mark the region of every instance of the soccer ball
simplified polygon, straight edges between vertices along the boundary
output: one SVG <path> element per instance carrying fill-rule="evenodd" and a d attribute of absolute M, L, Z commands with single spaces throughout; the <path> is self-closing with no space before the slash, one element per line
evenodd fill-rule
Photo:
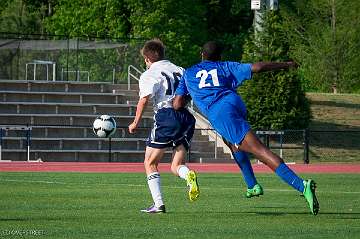
<path fill-rule="evenodd" d="M 99 137 L 103 138 L 110 137 L 115 133 L 116 129 L 116 122 L 113 117 L 112 117 L 108 115 L 101 115 L 94 120 L 93 125 L 93 130 L 95 134 Z"/>

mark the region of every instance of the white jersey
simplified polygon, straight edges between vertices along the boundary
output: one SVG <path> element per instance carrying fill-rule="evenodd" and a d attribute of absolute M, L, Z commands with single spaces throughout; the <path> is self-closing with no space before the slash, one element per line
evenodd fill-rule
<path fill-rule="evenodd" d="M 152 100 L 155 114 L 160 108 L 172 108 L 172 100 L 174 96 L 175 91 L 181 77 L 184 71 L 183 67 L 179 67 L 167 60 L 162 60 L 153 63 L 148 70 L 147 70 L 140 76 L 139 87 L 139 94 L 140 98 L 150 95 Z"/>

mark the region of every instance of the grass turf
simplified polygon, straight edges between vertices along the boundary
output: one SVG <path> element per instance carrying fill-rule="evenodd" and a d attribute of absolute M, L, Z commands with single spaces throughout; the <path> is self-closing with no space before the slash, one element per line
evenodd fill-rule
<path fill-rule="evenodd" d="M 320 213 L 316 216 L 311 215 L 304 199 L 294 190 L 282 182 L 273 174 L 259 174 L 258 179 L 265 189 L 265 196 L 249 199 L 244 198 L 245 187 L 240 174 L 199 174 L 199 180 L 201 192 L 200 199 L 193 203 L 189 202 L 186 196 L 185 182 L 169 174 L 162 174 L 163 192 L 168 213 L 157 215 L 142 214 L 139 210 L 149 205 L 151 201 L 144 175 L 128 173 L 117 174 L 73 173 L 0 173 L 0 238 L 188 238 L 329 238 L 357 238 L 360 234 L 360 194 L 359 175 L 322 174 L 316 175 L 301 175 L 306 178 L 311 177 L 315 179 L 318 185 L 318 198 L 320 202 Z"/>

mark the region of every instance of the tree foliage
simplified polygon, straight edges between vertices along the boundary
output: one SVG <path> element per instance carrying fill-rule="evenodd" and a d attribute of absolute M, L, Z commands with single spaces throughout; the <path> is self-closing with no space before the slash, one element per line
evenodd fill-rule
<path fill-rule="evenodd" d="M 251 27 L 253 22 L 253 15 L 252 11 L 249 11 L 250 7 L 250 1 L 246 0 L 233 0 L 229 1 L 209 0 L 205 2 L 204 0 L 206 9 L 206 24 L 208 35 L 208 40 L 216 40 L 222 42 L 225 47 L 223 58 L 225 60 L 239 60 L 242 54 L 244 41 L 248 35 L 248 31 Z"/>
<path fill-rule="evenodd" d="M 39 33 L 42 28 L 42 24 L 41 9 L 34 9 L 33 11 L 29 11 L 28 7 L 25 2 L 26 1 L 20 0 L 7 0 L 3 2 L 0 8 L 0 32 L 19 32 L 24 34 L 31 33 Z"/>
<path fill-rule="evenodd" d="M 162 39 L 167 47 L 167 56 L 176 63 L 186 67 L 198 61 L 200 47 L 208 40 L 219 40 L 227 47 L 224 56 L 224 60 L 239 60 L 244 51 L 245 41 L 249 35 L 249 29 L 253 23 L 253 13 L 250 9 L 250 0 L 146 0 L 27 0 L 2 0 L 0 7 L 0 31 L 27 34 L 38 34 L 63 35 L 73 38 L 84 37 L 88 39 L 97 38 L 121 38 L 130 41 L 135 38 L 143 41 L 156 37 Z M 300 77 L 302 86 L 308 91 L 329 92 L 335 83 L 339 92 L 360 93 L 360 27 L 360 1 L 334 0 L 294 0 L 290 1 L 280 1 L 280 8 L 281 16 L 285 19 L 279 23 L 285 36 L 270 44 L 281 44 L 277 49 L 286 54 L 300 63 Z M 249 56 L 254 53 L 248 52 L 244 55 Z"/>
<path fill-rule="evenodd" d="M 205 25 L 205 9 L 199 0 L 182 0 L 184 1 L 172 0 L 165 1 L 157 0 L 150 0 L 146 1 L 138 0 L 127 0 L 127 4 L 130 11 L 130 15 L 129 20 L 132 27 L 130 33 L 131 38 L 145 38 L 143 39 L 160 38 L 168 46 L 167 50 L 167 56 L 174 62 L 183 66 L 188 66 L 198 61 L 200 56 L 200 47 L 207 37 L 207 33 Z"/>
<path fill-rule="evenodd" d="M 309 105 L 306 99 L 296 70 L 284 70 L 277 72 L 271 72 L 254 74 L 253 78 L 243 86 L 239 88 L 240 93 L 247 105 L 248 111 L 248 118 L 253 127 L 259 129 L 268 129 L 303 128 L 307 127 L 309 121 L 310 115 Z M 259 33 L 250 35 L 245 44 L 244 49 L 243 61 L 247 62 L 268 61 L 285 61 L 290 59 L 287 54 L 289 46 L 285 40 L 286 36 L 282 28 L 282 20 L 278 12 L 268 12 L 264 17 L 262 27 L 263 30 Z"/>
<path fill-rule="evenodd" d="M 359 29 L 360 19 L 359 15 L 360 9 L 360 1 L 332 0 L 295 0 L 291 6 L 287 6 L 283 8 L 282 13 L 286 19 L 284 25 L 292 47 L 290 52 L 291 56 L 301 63 L 301 68 L 303 83 L 307 90 L 327 92 L 331 91 L 333 85 L 336 85 L 340 92 L 360 92 L 360 71 L 359 67 L 360 59 L 359 57 L 360 53 L 360 27 Z"/>
<path fill-rule="evenodd" d="M 104 37 L 120 38 L 127 37 L 129 30 L 129 25 L 126 5 L 124 1 L 120 0 L 74 0 L 70 1 L 64 0 L 59 0 L 58 4 L 55 6 L 53 15 L 45 20 L 45 25 L 48 31 L 53 34 L 74 37 L 85 36 L 89 38 L 94 37 Z"/>

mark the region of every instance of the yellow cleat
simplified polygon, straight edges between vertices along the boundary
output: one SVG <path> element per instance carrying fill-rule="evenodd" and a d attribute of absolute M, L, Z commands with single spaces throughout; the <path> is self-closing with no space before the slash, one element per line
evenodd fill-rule
<path fill-rule="evenodd" d="M 186 177 L 187 184 L 189 187 L 189 193 L 188 191 L 189 199 L 190 201 L 194 201 L 198 198 L 200 193 L 199 186 L 198 186 L 196 173 L 192 170 L 190 171 L 189 171 Z"/>

